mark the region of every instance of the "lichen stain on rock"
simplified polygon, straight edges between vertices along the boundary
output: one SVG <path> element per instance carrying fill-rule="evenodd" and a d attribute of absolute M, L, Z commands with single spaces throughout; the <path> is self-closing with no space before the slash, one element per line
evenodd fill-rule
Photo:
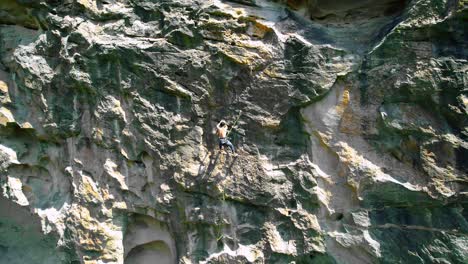
<path fill-rule="evenodd" d="M 83 0 L 64 2 L 3 1 L 0 5 L 0 196 L 0 263 L 117 263 L 121 264 L 166 263 L 466 263 L 468 247 L 466 204 L 468 136 L 466 25 L 467 8 L 463 1 L 422 0 L 418 1 L 338 1 L 196 0 L 156 1 L 137 0 L 106 1 Z M 237 124 L 229 136 L 238 150 L 237 156 L 219 149 L 214 129 L 221 118 Z"/>

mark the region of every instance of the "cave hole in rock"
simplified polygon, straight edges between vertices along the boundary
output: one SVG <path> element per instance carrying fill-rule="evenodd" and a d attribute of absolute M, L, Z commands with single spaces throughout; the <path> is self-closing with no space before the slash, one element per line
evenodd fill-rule
<path fill-rule="evenodd" d="M 344 216 L 343 213 L 342 213 L 336 212 L 338 213 L 334 213 L 331 215 L 331 219 L 334 221 L 338 221 L 342 220 Z"/>
<path fill-rule="evenodd" d="M 139 214 L 131 214 L 128 219 L 128 223 L 126 229 L 124 237 L 124 264 L 152 264 L 156 263 L 165 264 L 169 264 L 176 263 L 176 256 L 175 243 L 172 235 L 166 223 L 157 220 L 151 217 Z"/>
<path fill-rule="evenodd" d="M 161 241 L 154 241 L 152 242 L 137 246 L 130 250 L 125 259 L 125 263 L 132 264 L 144 264 L 149 263 L 147 264 L 160 263 L 162 264 L 167 263 L 172 263 L 172 255 L 170 249 L 167 244 Z"/>

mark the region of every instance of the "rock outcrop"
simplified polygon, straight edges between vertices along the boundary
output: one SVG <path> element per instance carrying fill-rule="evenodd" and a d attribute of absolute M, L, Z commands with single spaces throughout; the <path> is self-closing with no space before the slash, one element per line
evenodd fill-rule
<path fill-rule="evenodd" d="M 82 263 L 91 264 L 202 263 L 468 263 L 468 125 L 467 2 L 463 0 L 329 0 L 278 1 L 254 0 L 221 1 L 217 0 L 63 0 L 51 1 L 7 0 L 0 3 L 0 251 L 0 263 Z M 221 118 L 237 124 L 230 136 L 238 151 L 238 156 L 218 150 L 214 128 Z"/>

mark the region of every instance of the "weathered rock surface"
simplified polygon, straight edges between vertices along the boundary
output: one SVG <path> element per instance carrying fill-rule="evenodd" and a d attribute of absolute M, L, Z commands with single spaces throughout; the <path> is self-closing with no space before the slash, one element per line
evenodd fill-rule
<path fill-rule="evenodd" d="M 325 1 L 207 0 L 92 0 L 48 1 L 10 0 L 0 3 L 0 256 L 0 263 L 121 263 L 130 264 L 153 263 L 468 263 L 468 124 L 467 3 L 463 0 L 362 1 L 340 0 Z M 213 128 L 221 118 L 238 123 L 230 137 L 239 150 L 237 157 L 218 150 Z"/>

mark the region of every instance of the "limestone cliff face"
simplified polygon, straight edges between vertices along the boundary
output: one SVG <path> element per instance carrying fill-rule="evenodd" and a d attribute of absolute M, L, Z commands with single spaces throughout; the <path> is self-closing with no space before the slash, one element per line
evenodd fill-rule
<path fill-rule="evenodd" d="M 206 0 L 58 0 L 52 1 L 2 0 L 0 8 L 0 264 L 88 263 L 162 264 L 171 263 L 468 263 L 468 95 L 467 32 L 468 9 L 466 0 L 313 0 L 291 1 L 242 0 L 232 1 Z M 218 150 L 213 128 L 221 118 L 237 124 L 230 136 L 238 151 L 237 157 Z"/>

